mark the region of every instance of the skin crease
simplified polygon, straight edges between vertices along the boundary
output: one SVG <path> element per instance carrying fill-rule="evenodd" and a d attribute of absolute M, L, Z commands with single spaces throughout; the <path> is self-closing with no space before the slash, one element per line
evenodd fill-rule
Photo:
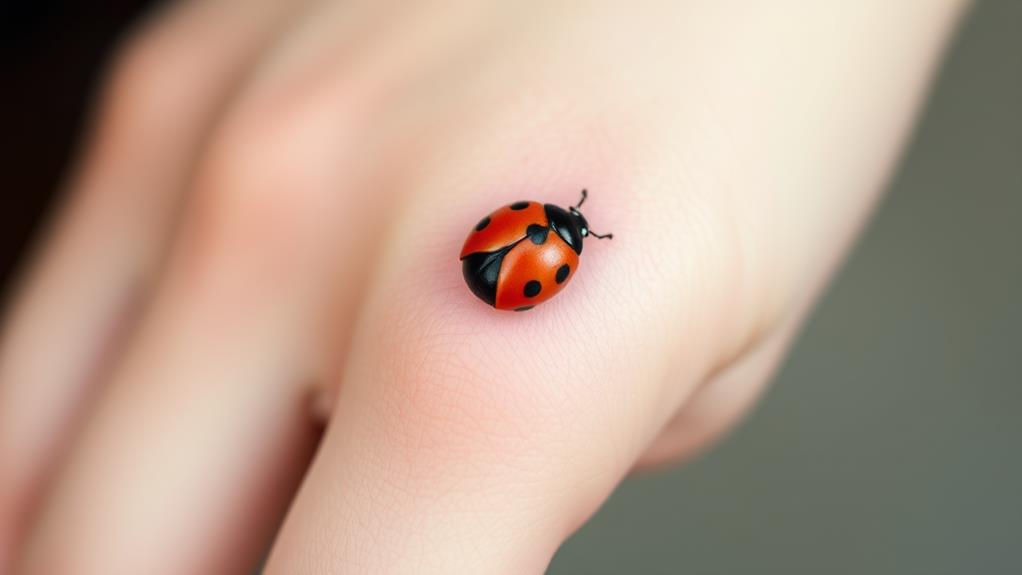
<path fill-rule="evenodd" d="M 4 318 L 0 356 L 0 573 L 247 573 L 273 541 L 266 573 L 537 573 L 631 469 L 689 457 L 729 428 L 758 396 L 828 277 L 864 220 L 898 152 L 939 52 L 963 7 L 957 2 L 647 2 L 355 2 L 213 1 L 170 5 L 125 44 L 59 218 Z M 526 314 L 498 313 L 475 299 L 463 283 L 458 255 L 466 232 L 487 212 L 521 197 L 570 205 L 588 187 L 585 217 L 614 241 L 588 241 L 576 275 L 559 296 Z"/>

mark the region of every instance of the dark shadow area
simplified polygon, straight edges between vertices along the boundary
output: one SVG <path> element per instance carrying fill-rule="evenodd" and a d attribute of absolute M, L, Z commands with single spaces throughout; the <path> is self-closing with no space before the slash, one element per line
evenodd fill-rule
<path fill-rule="evenodd" d="M 0 213 L 0 286 L 8 287 L 14 271 L 22 260 L 66 174 L 69 160 L 85 124 L 85 117 L 105 61 L 118 40 L 151 2 L 143 0 L 63 1 L 32 0 L 23 2 L 7 2 L 0 8 L 6 88 L 0 92 L 0 151 L 4 160 L 4 191 Z"/>

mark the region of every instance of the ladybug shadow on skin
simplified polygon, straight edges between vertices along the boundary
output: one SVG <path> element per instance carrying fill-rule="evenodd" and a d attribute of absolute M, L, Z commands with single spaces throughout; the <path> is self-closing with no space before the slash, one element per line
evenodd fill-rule
<path fill-rule="evenodd" d="M 570 281 L 578 268 L 585 238 L 611 239 L 614 235 L 593 233 L 580 209 L 589 194 L 583 189 L 579 203 L 566 209 L 554 204 L 531 201 L 518 201 L 500 208 L 479 220 L 464 242 L 460 256 L 464 279 L 469 289 L 478 299 L 497 310 L 529 311 L 558 294 Z"/>

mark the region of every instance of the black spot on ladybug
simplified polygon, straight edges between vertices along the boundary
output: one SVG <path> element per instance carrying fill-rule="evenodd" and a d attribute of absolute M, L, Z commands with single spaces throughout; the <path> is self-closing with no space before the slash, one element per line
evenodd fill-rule
<path fill-rule="evenodd" d="M 542 287 L 540 282 L 536 280 L 529 280 L 524 287 L 523 293 L 527 297 L 533 297 L 537 296 L 540 292 Z"/>
<path fill-rule="evenodd" d="M 530 201 L 521 201 L 511 204 L 510 209 L 513 210 L 518 211 L 526 209 L 530 205 Z"/>
<path fill-rule="evenodd" d="M 491 218 L 488 216 L 482 219 L 475 227 L 475 231 L 481 231 L 487 227 L 491 223 Z"/>
<path fill-rule="evenodd" d="M 530 306 L 524 306 L 513 309 L 517 312 L 522 312 L 530 310 L 534 308 L 536 306 L 532 305 L 528 305 Z"/>
<path fill-rule="evenodd" d="M 534 244 L 540 245 L 545 243 L 550 229 L 547 227 L 536 224 L 530 224 L 527 229 L 526 234 Z"/>
<path fill-rule="evenodd" d="M 555 277 L 556 282 L 559 284 L 563 283 L 567 278 L 569 274 L 570 270 L 570 266 L 567 264 L 563 264 L 557 271 Z"/>

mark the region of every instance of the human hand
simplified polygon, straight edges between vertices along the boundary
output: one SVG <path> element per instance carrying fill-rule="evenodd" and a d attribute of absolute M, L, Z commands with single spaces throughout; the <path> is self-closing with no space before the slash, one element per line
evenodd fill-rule
<path fill-rule="evenodd" d="M 879 190 L 958 6 L 939 2 L 799 4 L 567 2 L 311 2 L 212 0 L 171 5 L 128 40 L 116 63 L 64 209 L 4 322 L 0 353 L 0 573 L 20 558 L 20 573 L 245 573 L 259 561 L 288 511 L 267 565 L 268 573 L 358 572 L 525 573 L 542 571 L 561 542 L 586 520 L 629 470 L 690 456 L 731 426 L 753 402 Z M 616 239 L 587 247 L 577 276 L 559 297 L 524 315 L 495 311 L 477 301 L 463 283 L 457 253 L 471 225 L 491 209 L 519 198 L 570 204 L 584 186 L 591 191 L 585 216 Z"/>

